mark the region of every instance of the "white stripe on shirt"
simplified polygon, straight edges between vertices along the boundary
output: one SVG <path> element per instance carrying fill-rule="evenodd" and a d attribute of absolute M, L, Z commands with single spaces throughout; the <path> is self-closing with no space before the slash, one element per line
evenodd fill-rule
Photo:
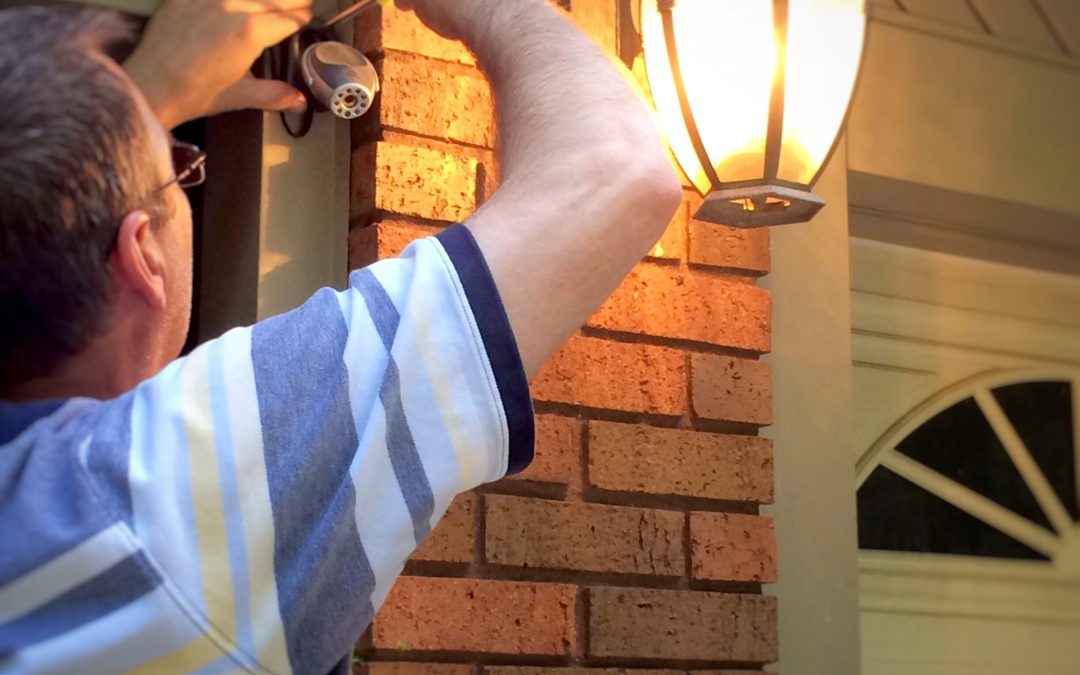
<path fill-rule="evenodd" d="M 131 535 L 126 532 L 126 525 L 118 522 L 94 535 L 48 562 L 0 588 L 0 623 L 9 622 L 32 611 L 112 567 L 136 551 Z"/>

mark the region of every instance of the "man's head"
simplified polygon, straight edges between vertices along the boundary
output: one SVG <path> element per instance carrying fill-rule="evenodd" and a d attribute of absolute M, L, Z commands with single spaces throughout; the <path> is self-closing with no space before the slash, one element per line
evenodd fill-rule
<path fill-rule="evenodd" d="M 116 394 L 152 374 L 178 354 L 186 334 L 190 308 L 192 256 L 190 208 L 181 188 L 174 183 L 169 139 L 132 83 L 103 50 L 112 42 L 125 36 L 125 27 L 115 16 L 100 11 L 53 6 L 0 10 L 0 327 L 0 395 L 24 397 Z"/>

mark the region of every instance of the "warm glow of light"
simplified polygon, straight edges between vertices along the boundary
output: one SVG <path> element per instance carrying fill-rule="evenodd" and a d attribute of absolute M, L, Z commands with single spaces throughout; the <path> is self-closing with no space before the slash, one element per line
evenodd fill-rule
<path fill-rule="evenodd" d="M 771 98 L 779 51 L 775 31 L 772 0 L 678 0 L 673 11 L 674 30 L 685 86 L 702 141 L 722 183 L 763 179 Z M 847 108 L 858 69 L 865 27 L 864 0 L 789 0 L 789 43 L 786 61 L 785 120 L 779 179 L 808 184 L 816 175 L 834 142 Z M 694 149 L 683 116 L 669 61 L 662 19 L 655 0 L 642 0 L 642 30 L 649 85 L 670 144 L 685 174 L 704 195 L 713 189 Z"/>
<path fill-rule="evenodd" d="M 783 141 L 779 172 L 779 179 L 808 184 L 814 179 L 831 149 L 843 123 L 858 72 L 865 30 L 864 0 L 789 0 L 790 11 L 786 69 Z"/>
<path fill-rule="evenodd" d="M 773 32 L 772 0 L 680 0 L 673 13 L 675 32 L 684 81 L 702 139 L 723 180 L 731 181 L 761 178 L 764 172 L 764 145 L 767 131 L 770 96 L 777 55 Z M 693 148 L 683 120 L 668 57 L 662 21 L 656 0 L 643 0 L 642 27 L 649 83 L 672 148 L 688 178 L 704 193 L 710 192 L 710 184 Z"/>

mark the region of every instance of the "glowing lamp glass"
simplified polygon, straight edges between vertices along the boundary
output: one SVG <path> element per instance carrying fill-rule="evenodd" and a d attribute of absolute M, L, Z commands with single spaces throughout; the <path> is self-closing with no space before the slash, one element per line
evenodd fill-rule
<path fill-rule="evenodd" d="M 865 34 L 865 0 L 641 0 L 641 30 L 649 85 L 672 150 L 687 179 L 707 198 L 699 218 L 743 226 L 771 225 L 808 219 L 824 204 L 810 192 L 841 131 L 859 68 Z"/>

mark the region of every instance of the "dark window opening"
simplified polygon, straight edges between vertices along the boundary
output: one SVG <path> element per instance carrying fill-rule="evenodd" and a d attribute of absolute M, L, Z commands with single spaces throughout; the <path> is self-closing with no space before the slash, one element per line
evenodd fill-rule
<path fill-rule="evenodd" d="M 966 399 L 935 416 L 898 445 L 897 450 L 949 478 L 973 490 L 1046 529 L 1052 529 L 1051 525 L 989 423 L 973 399 Z"/>
<path fill-rule="evenodd" d="M 1049 558 L 887 469 L 878 466 L 857 493 L 859 545 L 863 549 L 979 556 L 1012 559 L 1045 560 Z M 895 447 L 897 451 L 1047 530 L 1050 534 L 1057 534 L 974 399 L 969 397 L 934 416 Z M 1067 381 L 1048 381 L 1001 386 L 992 393 L 1054 491 L 1074 519 L 1080 521 L 1073 414 L 1073 390 Z"/>
<path fill-rule="evenodd" d="M 1030 383 L 1006 386 L 994 390 L 994 395 L 1041 470 L 1075 521 L 1080 521 L 1080 501 L 1077 496 L 1075 439 L 1073 433 L 1072 393 L 1070 383 L 1062 381 Z"/>
<path fill-rule="evenodd" d="M 878 467 L 859 490 L 857 503 L 859 548 L 864 549 L 994 557 L 999 558 L 1047 560 L 1044 556 L 883 467 Z"/>

